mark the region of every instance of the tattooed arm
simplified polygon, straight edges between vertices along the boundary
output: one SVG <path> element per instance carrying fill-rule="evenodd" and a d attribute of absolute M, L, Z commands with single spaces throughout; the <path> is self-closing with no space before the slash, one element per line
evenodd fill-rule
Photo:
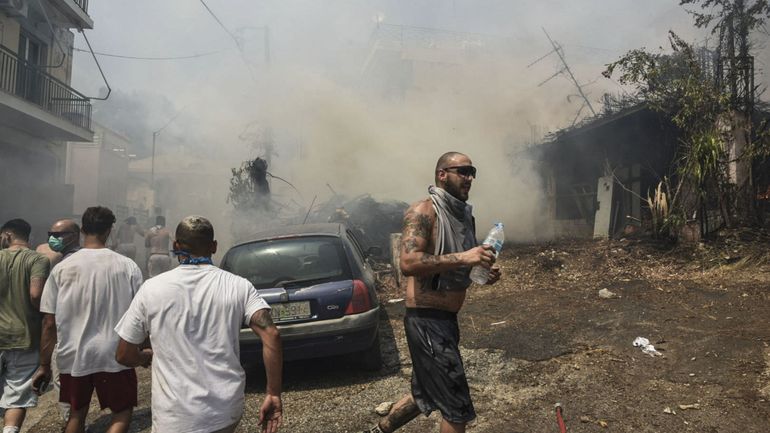
<path fill-rule="evenodd" d="M 263 347 L 263 360 L 267 377 L 266 395 L 259 412 L 259 423 L 262 427 L 262 431 L 270 433 L 277 431 L 282 422 L 282 403 L 281 399 L 282 377 L 282 364 L 283 360 L 282 343 L 279 332 L 272 320 L 269 309 L 260 309 L 253 314 L 250 321 L 250 327 L 254 333 L 260 337 Z"/>
<path fill-rule="evenodd" d="M 481 264 L 488 268 L 494 261 L 494 255 L 485 247 L 476 247 L 465 252 L 440 255 L 434 255 L 428 250 L 433 244 L 434 227 L 436 222 L 436 215 L 430 200 L 424 200 L 412 205 L 406 212 L 404 219 L 401 244 L 400 266 L 402 273 L 406 276 L 425 277 L 460 267 Z"/>

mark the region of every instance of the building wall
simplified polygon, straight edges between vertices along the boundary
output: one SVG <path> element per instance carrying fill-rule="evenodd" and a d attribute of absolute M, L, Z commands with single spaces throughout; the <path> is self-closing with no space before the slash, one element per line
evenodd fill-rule
<path fill-rule="evenodd" d="M 45 72 L 69 85 L 71 81 L 74 35 L 70 30 L 56 25 L 63 19 L 60 13 L 47 2 L 42 2 L 54 28 L 54 33 L 52 34 L 47 22 L 37 9 L 37 2 L 28 2 L 29 7 L 27 17 L 11 17 L 0 11 L 0 44 L 18 54 L 20 35 L 22 30 L 31 35 L 46 46 Z"/>
<path fill-rule="evenodd" d="M 14 52 L 17 52 L 19 42 L 20 26 L 19 22 L 14 18 L 6 16 L 4 13 L 0 12 L 0 43 Z"/>
<path fill-rule="evenodd" d="M 46 242 L 45 233 L 55 219 L 73 217 L 74 186 L 65 184 L 67 153 L 65 142 L 56 140 L 56 134 L 44 139 L 47 134 L 30 127 L 12 123 L 0 117 L 0 192 L 3 198 L 3 204 L 0 208 L 0 222 L 19 217 L 28 220 L 33 226 L 33 244 Z M 73 34 L 65 28 L 68 21 L 52 5 L 50 1 L 41 2 L 54 27 L 53 33 L 40 10 L 38 1 L 26 1 L 26 16 L 11 16 L 0 10 L 0 43 L 11 52 L 18 53 L 22 30 L 45 46 L 46 57 L 41 60 L 45 67 L 44 71 L 67 84 L 71 81 Z M 60 44 L 66 55 L 63 59 Z"/>
<path fill-rule="evenodd" d="M 128 159 L 124 156 L 110 149 L 102 149 L 100 154 L 97 199 L 98 201 L 114 209 L 118 206 L 126 206 L 127 196 L 128 172 Z"/>
<path fill-rule="evenodd" d="M 54 220 L 72 216 L 72 208 L 73 188 L 64 184 L 63 177 L 65 158 L 60 145 L 34 137 L 24 132 L 0 125 L 0 194 L 3 198 L 3 204 L 0 208 L 0 224 L 12 218 L 23 218 L 32 224 L 35 241 L 41 243 L 45 241 L 45 233 Z"/>
<path fill-rule="evenodd" d="M 67 178 L 66 183 L 72 185 L 74 189 L 74 197 L 72 207 L 72 213 L 77 214 L 81 214 L 83 210 L 90 206 L 98 204 L 98 185 L 99 165 L 101 149 L 96 145 L 89 143 L 69 143 L 68 148 Z"/>
<path fill-rule="evenodd" d="M 73 185 L 75 191 L 73 205 L 73 212 L 78 215 L 89 206 L 100 205 L 107 206 L 114 210 L 121 206 L 125 207 L 127 203 L 128 177 L 128 159 L 126 150 L 130 145 L 127 139 L 114 131 L 98 124 L 94 123 L 95 134 L 93 143 L 69 143 L 68 147 L 66 183 Z"/>
<path fill-rule="evenodd" d="M 74 34 L 66 29 L 57 29 L 57 37 L 64 50 L 64 58 L 62 62 L 62 53 L 54 42 L 48 52 L 48 65 L 57 65 L 61 62 L 61 66 L 48 69 L 48 73 L 68 85 L 71 84 L 72 64 L 74 40 Z"/>

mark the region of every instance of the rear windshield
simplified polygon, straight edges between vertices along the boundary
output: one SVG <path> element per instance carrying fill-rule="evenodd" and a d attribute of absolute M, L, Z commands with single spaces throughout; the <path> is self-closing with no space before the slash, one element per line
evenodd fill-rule
<path fill-rule="evenodd" d="M 259 242 L 234 247 L 227 254 L 224 261 L 223 268 L 247 279 L 258 289 L 271 288 L 304 281 L 329 281 L 350 278 L 350 270 L 339 238 L 318 236 L 275 240 Z"/>

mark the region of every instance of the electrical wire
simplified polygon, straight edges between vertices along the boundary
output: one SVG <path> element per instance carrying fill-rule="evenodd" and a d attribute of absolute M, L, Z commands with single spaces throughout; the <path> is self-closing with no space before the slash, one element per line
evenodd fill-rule
<path fill-rule="evenodd" d="M 204 0 L 199 0 L 200 2 L 211 16 L 219 25 L 234 41 L 239 50 L 241 50 L 241 43 L 237 36 L 232 33 L 217 16 L 210 8 L 205 2 Z"/>
<path fill-rule="evenodd" d="M 183 56 L 161 57 L 152 57 L 132 56 L 100 52 L 96 51 L 93 53 L 99 56 L 116 58 L 134 60 L 161 61 L 183 60 L 204 57 L 218 54 L 227 50 L 216 50 L 218 51 L 213 51 L 190 55 Z M 73 48 L 74 51 L 89 53 L 89 50 L 78 48 Z"/>
<path fill-rule="evenodd" d="M 233 40 L 239 52 L 241 58 L 244 64 L 247 68 L 249 72 L 249 75 L 254 82 L 257 83 L 253 68 L 248 62 L 244 54 L 243 47 L 240 39 L 227 28 L 224 24 L 217 16 L 210 7 L 206 4 L 204 0 L 198 0 L 204 7 L 208 13 L 218 24 Z"/>

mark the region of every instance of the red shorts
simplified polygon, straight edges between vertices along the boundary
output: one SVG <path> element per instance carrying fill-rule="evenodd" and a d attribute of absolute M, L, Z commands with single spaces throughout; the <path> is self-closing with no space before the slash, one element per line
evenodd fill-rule
<path fill-rule="evenodd" d="M 78 410 L 90 404 L 93 391 L 96 390 L 101 409 L 109 408 L 114 414 L 137 406 L 138 387 L 136 374 L 134 368 L 114 373 L 101 372 L 79 377 L 74 377 L 68 374 L 60 374 L 60 402 L 69 404 L 73 410 Z"/>

